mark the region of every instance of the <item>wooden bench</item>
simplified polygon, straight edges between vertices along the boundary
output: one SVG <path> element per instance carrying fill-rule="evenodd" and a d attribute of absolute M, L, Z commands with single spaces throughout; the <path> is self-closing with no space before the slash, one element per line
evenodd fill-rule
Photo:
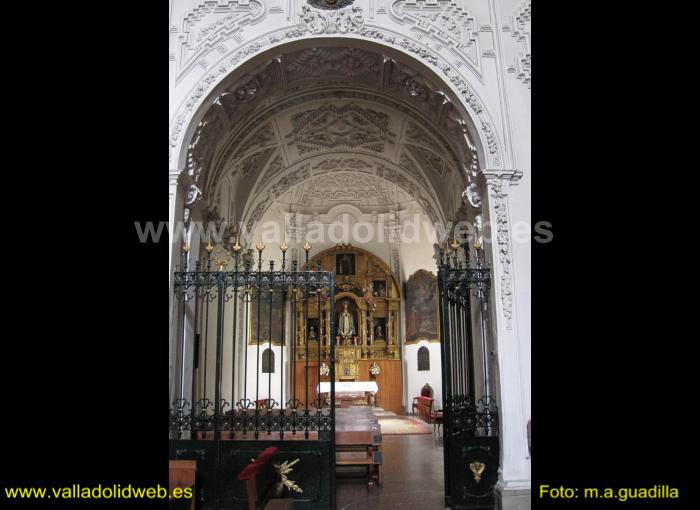
<path fill-rule="evenodd" d="M 355 407 L 348 409 L 343 409 L 336 411 L 336 452 L 343 454 L 340 459 L 355 463 L 352 465 L 362 465 L 368 462 L 367 450 L 371 449 L 374 473 L 378 485 L 383 485 L 383 475 L 381 446 L 382 442 L 381 427 L 377 418 L 373 411 L 368 407 L 360 408 Z M 374 477 L 368 472 L 369 481 Z M 355 455 L 344 455 L 351 452 Z"/>
<path fill-rule="evenodd" d="M 274 447 L 268 447 L 252 462 L 243 469 L 239 474 L 237 479 L 245 482 L 248 505 L 248 510 L 288 510 L 293 509 L 293 499 L 289 498 L 272 498 L 275 486 L 279 480 L 278 474 L 274 468 L 272 461 L 278 452 L 278 448 Z"/>
<path fill-rule="evenodd" d="M 336 466 L 366 466 L 367 470 L 367 482 L 368 490 L 372 485 L 374 476 L 375 460 L 375 452 L 371 430 L 359 431 L 336 431 Z"/>

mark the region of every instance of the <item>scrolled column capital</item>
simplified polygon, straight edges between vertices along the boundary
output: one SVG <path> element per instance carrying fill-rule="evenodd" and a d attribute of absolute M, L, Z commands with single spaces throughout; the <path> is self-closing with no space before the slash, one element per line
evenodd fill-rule
<path fill-rule="evenodd" d="M 485 169 L 481 171 L 484 176 L 489 194 L 503 195 L 507 194 L 510 187 L 518 184 L 523 175 L 522 171 L 515 169 L 508 170 L 494 169 Z"/>

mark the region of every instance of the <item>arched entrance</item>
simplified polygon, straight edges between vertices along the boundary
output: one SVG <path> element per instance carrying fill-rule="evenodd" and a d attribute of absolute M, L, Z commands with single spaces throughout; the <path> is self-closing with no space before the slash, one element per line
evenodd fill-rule
<path fill-rule="evenodd" d="M 234 258 L 226 255 L 236 243 L 244 257 L 256 258 L 268 244 L 287 246 L 282 254 L 266 255 L 266 261 L 279 267 L 284 260 L 303 265 L 310 230 L 316 226 L 320 236 L 313 244 L 314 253 L 356 240 L 359 225 L 375 225 L 374 234 L 361 244 L 375 254 L 400 281 L 424 267 L 436 268 L 435 245 L 455 237 L 454 221 L 465 219 L 477 223 L 482 214 L 480 170 L 487 158 L 478 128 L 457 98 L 451 99 L 451 88 L 420 63 L 388 47 L 353 39 L 341 47 L 336 39 L 308 39 L 276 47 L 243 64 L 220 82 L 192 117 L 179 158 L 184 170 L 177 179 L 182 192 L 173 207 L 173 217 L 189 221 L 187 257 L 204 264 L 212 250 L 221 255 L 216 261 L 222 271 L 230 270 Z M 258 354 L 245 342 L 236 343 L 234 339 L 247 336 L 248 320 L 230 324 L 230 346 L 222 333 L 221 357 L 205 347 L 198 370 L 191 361 L 200 356 L 202 347 L 193 340 L 209 325 L 212 312 L 184 303 L 172 336 L 182 340 L 171 347 L 176 367 L 200 384 L 173 386 L 173 396 L 209 399 L 205 388 L 217 388 L 233 402 L 250 400 L 251 377 L 259 374 L 241 370 L 241 363 L 258 363 Z M 282 376 L 279 391 L 268 382 L 268 401 L 287 402 L 284 387 L 294 392 L 299 378 L 296 369 Z M 399 232 L 413 216 L 419 219 L 417 228 L 425 237 L 409 249 Z M 399 304 L 383 327 L 394 327 L 398 339 L 404 334 L 404 312 Z M 334 238 L 332 232 L 338 220 L 347 219 L 351 237 Z M 365 311 L 355 305 L 356 326 L 368 331 Z M 275 358 L 298 360 L 283 341 Z M 303 368 L 305 400 L 308 404 L 308 355 Z M 173 266 L 183 266 L 181 253 L 173 251 Z M 318 306 L 318 332 L 326 331 Z M 260 305 L 252 314 L 274 314 Z M 224 328 L 232 320 L 228 314 L 222 318 Z M 332 331 L 336 313 L 328 313 Z M 398 400 L 406 406 L 407 391 Z M 469 323 L 468 327 L 480 328 L 482 323 Z M 309 335 L 306 323 L 301 331 Z"/>

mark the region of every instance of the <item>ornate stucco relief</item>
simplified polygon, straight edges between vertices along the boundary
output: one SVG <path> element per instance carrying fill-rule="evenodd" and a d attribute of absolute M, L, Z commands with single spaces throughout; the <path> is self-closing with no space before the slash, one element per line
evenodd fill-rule
<path fill-rule="evenodd" d="M 205 70 L 208 66 L 206 59 L 208 54 L 213 51 L 216 60 L 229 51 L 225 41 L 232 37 L 239 43 L 244 39 L 239 34 L 242 30 L 242 25 L 260 22 L 266 15 L 265 3 L 255 0 L 244 1 L 234 0 L 225 1 L 205 1 L 190 9 L 183 17 L 178 30 L 179 47 L 177 57 L 179 78 L 199 63 Z"/>
<path fill-rule="evenodd" d="M 531 0 L 525 0 L 518 8 L 510 20 L 503 27 L 503 32 L 510 32 L 512 36 L 517 42 L 519 46 L 518 56 L 508 67 L 508 72 L 513 74 L 529 88 L 531 87 L 531 57 L 530 34 L 531 10 Z"/>
<path fill-rule="evenodd" d="M 445 47 L 455 55 L 458 60 L 468 65 L 476 74 L 480 76 L 480 55 L 478 35 L 478 28 L 475 18 L 458 2 L 454 0 L 449 0 L 438 2 L 431 2 L 424 0 L 390 0 L 389 7 L 389 14 L 397 23 L 410 26 L 413 31 L 420 35 L 432 39 L 440 48 Z"/>
<path fill-rule="evenodd" d="M 394 143 L 395 134 L 389 132 L 389 118 L 387 114 L 369 109 L 363 108 L 355 104 L 348 104 L 340 106 L 327 104 L 315 109 L 298 113 L 292 116 L 293 131 L 288 137 L 288 143 L 295 144 L 300 155 L 316 151 L 341 148 L 346 149 L 361 149 L 380 153 L 384 151 L 386 143 Z"/>
<path fill-rule="evenodd" d="M 318 48 L 305 50 L 291 58 L 285 59 L 285 67 L 287 72 L 310 78 L 324 76 L 331 74 L 343 75 L 352 78 L 370 76 L 374 79 L 380 71 L 379 64 L 376 54 L 372 54 L 355 48 Z"/>
<path fill-rule="evenodd" d="M 483 170 L 487 183 L 489 200 L 493 211 L 491 221 L 491 238 L 495 238 L 494 251 L 494 257 L 499 261 L 499 271 L 500 275 L 498 293 L 500 297 L 502 315 L 507 329 L 512 330 L 513 306 L 513 298 L 512 251 L 510 229 L 510 216 L 508 202 L 508 191 L 510 186 L 518 181 L 522 177 L 522 173 L 518 171 L 503 171 Z"/>
<path fill-rule="evenodd" d="M 354 6 L 351 13 L 342 11 L 325 12 L 326 21 L 320 24 L 317 14 L 302 16 L 299 24 L 294 30 L 280 29 L 269 35 L 265 35 L 250 41 L 233 54 L 215 65 L 211 71 L 194 86 L 187 100 L 186 99 L 172 121 L 169 142 L 169 160 L 172 161 L 173 149 L 178 147 L 184 127 L 208 90 L 236 65 L 245 59 L 263 50 L 266 46 L 321 30 L 338 30 L 342 27 L 352 26 L 353 35 L 387 44 L 396 46 L 439 69 L 447 81 L 453 85 L 464 100 L 468 108 L 473 114 L 477 129 L 481 131 L 487 146 L 487 163 L 492 167 L 498 168 L 501 164 L 499 156 L 499 142 L 481 102 L 461 75 L 458 70 L 420 43 L 386 30 L 365 25 L 361 8 Z M 329 15 L 350 17 L 353 21 L 327 20 Z"/>

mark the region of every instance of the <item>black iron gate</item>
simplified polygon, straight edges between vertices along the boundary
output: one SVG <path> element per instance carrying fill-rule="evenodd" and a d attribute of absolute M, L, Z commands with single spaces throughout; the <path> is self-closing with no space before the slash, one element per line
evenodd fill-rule
<path fill-rule="evenodd" d="M 478 243 L 475 245 L 474 256 L 470 257 L 470 245 L 454 243 L 446 250 L 441 250 L 438 265 L 438 276 L 444 411 L 445 506 L 454 509 L 494 508 L 494 487 L 498 479 L 499 463 L 498 410 L 490 389 L 488 302 L 491 270 L 483 264 L 483 251 Z"/>
<path fill-rule="evenodd" d="M 243 255 L 240 245 L 216 248 L 209 241 L 202 271 L 198 262 L 194 271 L 189 270 L 189 246 L 183 248 L 183 270 L 174 273 L 174 289 L 179 308 L 177 363 L 177 395 L 170 407 L 170 459 L 197 460 L 196 500 L 198 510 L 247 508 L 245 484 L 235 478 L 266 446 L 279 447 L 278 463 L 297 461 L 288 476 L 302 492 L 287 489 L 287 496 L 295 498 L 295 509 L 335 509 L 335 342 L 329 342 L 330 393 L 327 398 L 308 399 L 308 366 L 304 373 L 304 395 L 296 395 L 295 368 L 286 371 L 285 360 L 296 360 L 297 307 L 304 311 L 304 321 L 310 303 L 330 300 L 329 331 L 334 331 L 334 277 L 332 273 L 308 267 L 310 245 L 305 244 L 306 263 L 301 269 L 295 260 L 290 265 L 286 259 L 287 244 L 281 246 L 281 267 L 276 271 L 274 261 L 263 263 L 263 244 L 257 246 L 257 265 L 252 250 Z M 230 356 L 227 366 L 231 373 L 224 381 L 224 354 L 229 348 Z M 249 362 L 249 350 L 255 352 L 255 363 Z M 213 384 L 206 385 L 213 368 Z M 249 384 L 250 374 L 255 374 L 255 384 Z M 212 259 L 218 269 L 212 271 Z M 245 359 L 236 359 L 242 351 Z M 278 391 L 279 402 L 272 396 Z M 276 366 L 275 356 L 282 357 Z M 273 350 L 275 342 L 282 347 Z M 187 317 L 193 325 L 187 327 Z"/>

